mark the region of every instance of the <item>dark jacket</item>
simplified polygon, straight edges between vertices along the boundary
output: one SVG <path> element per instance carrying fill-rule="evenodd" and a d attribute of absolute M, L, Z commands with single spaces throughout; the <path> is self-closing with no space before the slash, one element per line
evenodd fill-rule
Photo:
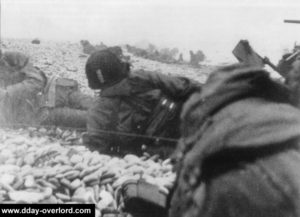
<path fill-rule="evenodd" d="M 299 110 L 291 106 L 287 100 L 289 93 L 285 87 L 272 81 L 266 72 L 260 69 L 248 68 L 228 69 L 214 72 L 203 87 L 201 93 L 193 95 L 184 107 L 182 115 L 183 122 L 182 131 L 182 138 L 176 154 L 178 162 L 178 177 L 173 195 L 171 200 L 169 216 L 174 217 L 188 216 L 192 217 L 201 216 L 205 217 L 266 216 L 300 216 L 300 173 L 299 169 L 300 163 L 299 143 L 300 133 L 300 114 Z"/>
<path fill-rule="evenodd" d="M 178 138 L 179 134 L 177 126 L 179 126 L 179 111 L 183 102 L 188 98 L 191 93 L 200 87 L 201 85 L 186 78 L 180 78 L 168 76 L 156 72 L 138 71 L 130 73 L 128 77 L 116 84 L 101 91 L 101 95 L 97 98 L 89 112 L 88 119 L 88 131 L 90 140 L 89 144 L 98 150 L 107 152 L 112 147 L 120 146 L 120 148 L 130 150 L 137 153 L 143 143 L 150 144 L 154 143 L 153 139 L 141 138 L 129 135 L 124 135 L 124 133 L 173 138 Z M 173 101 L 176 108 L 172 112 L 166 108 L 164 116 L 159 112 L 165 109 L 161 105 L 165 102 L 170 106 Z M 164 117 L 168 116 L 173 113 L 172 117 L 168 118 L 170 120 L 164 120 Z M 156 129 L 149 129 L 157 127 L 161 129 L 159 133 Z M 173 146 L 177 143 L 174 141 Z M 164 123 L 160 124 L 160 120 Z M 157 122 L 153 119 L 158 119 Z M 123 135 L 118 134 L 123 132 Z"/>

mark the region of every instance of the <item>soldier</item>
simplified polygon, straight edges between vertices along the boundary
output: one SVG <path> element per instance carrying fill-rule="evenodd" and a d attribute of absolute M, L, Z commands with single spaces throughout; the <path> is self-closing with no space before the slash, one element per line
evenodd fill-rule
<path fill-rule="evenodd" d="M 285 84 L 287 85 L 291 92 L 290 97 L 291 95 L 291 100 L 296 107 L 300 108 L 300 58 L 299 51 L 295 51 L 294 53 L 290 53 L 284 54 L 282 58 L 279 62 L 277 66 L 279 72 L 285 79 Z"/>
<path fill-rule="evenodd" d="M 76 81 L 69 79 L 53 77 L 48 79 L 43 72 L 31 64 L 28 57 L 22 53 L 18 52 L 6 52 L 1 56 L 0 63 L 0 94 L 1 124 L 23 124 L 28 125 L 32 124 L 37 125 L 56 125 L 72 127 L 86 127 L 86 116 L 87 110 L 91 103 L 92 97 L 84 95 L 79 91 L 78 84 Z"/>
<path fill-rule="evenodd" d="M 200 62 L 205 60 L 205 56 L 203 52 L 200 50 L 198 50 L 196 54 L 196 58 L 198 62 L 199 65 L 199 61 Z"/>
<path fill-rule="evenodd" d="M 101 89 L 100 97 L 98 97 L 89 111 L 88 120 L 88 133 L 85 137 L 85 141 L 91 148 L 107 153 L 115 153 L 116 151 L 122 154 L 129 152 L 141 154 L 143 145 L 154 146 L 159 148 L 161 143 L 165 145 L 161 151 L 163 155 L 165 150 L 172 151 L 176 141 L 169 142 L 160 140 L 156 141 L 147 137 L 162 137 L 176 139 L 179 137 L 178 125 L 179 113 L 181 109 L 181 105 L 189 96 L 194 91 L 200 88 L 200 84 L 183 77 L 180 78 L 167 76 L 156 72 L 138 71 L 132 72 L 128 63 L 123 62 L 114 54 L 108 50 L 103 50 L 92 54 L 87 61 L 86 66 L 86 73 L 90 89 Z"/>
<path fill-rule="evenodd" d="M 182 138 L 176 153 L 178 165 L 178 178 L 172 198 L 169 213 L 169 217 L 186 216 L 192 217 L 199 216 L 209 217 L 262 216 L 300 216 L 300 171 L 297 169 L 300 165 L 299 141 L 300 135 L 300 111 L 292 106 L 289 100 L 289 90 L 284 86 L 270 79 L 268 73 L 262 69 L 245 67 L 241 65 L 233 65 L 221 69 L 211 74 L 200 93 L 194 94 L 185 105 L 182 114 L 183 119 L 182 128 Z"/>
<path fill-rule="evenodd" d="M 181 52 L 177 61 L 177 63 L 181 64 L 184 63 L 183 56 L 183 54 Z"/>
<path fill-rule="evenodd" d="M 285 54 L 284 54 L 280 60 L 277 65 L 277 69 L 278 69 L 277 71 L 279 72 L 281 76 L 286 77 L 286 75 L 291 69 L 292 64 L 295 59 L 294 58 L 289 61 L 286 60 L 293 54 L 291 53 L 287 53 Z"/>
<path fill-rule="evenodd" d="M 286 83 L 290 89 L 292 94 L 291 95 L 291 99 L 294 105 L 300 108 L 300 56 L 298 56 L 292 64 L 292 66 L 290 70 L 288 72 L 286 76 Z"/>
<path fill-rule="evenodd" d="M 90 55 L 91 54 L 97 50 L 88 40 L 81 40 L 80 43 L 82 45 L 83 49 L 83 53 Z"/>
<path fill-rule="evenodd" d="M 197 59 L 197 55 L 195 54 L 194 53 L 192 50 L 189 51 L 190 55 L 190 65 L 194 67 L 198 67 L 199 65 L 199 60 Z"/>

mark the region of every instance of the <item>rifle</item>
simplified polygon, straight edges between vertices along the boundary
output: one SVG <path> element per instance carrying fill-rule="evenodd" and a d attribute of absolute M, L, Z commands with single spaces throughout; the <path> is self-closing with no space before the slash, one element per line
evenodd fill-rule
<path fill-rule="evenodd" d="M 293 62 L 296 58 L 298 55 L 299 53 L 300 55 L 300 50 L 296 50 L 296 51 L 288 56 L 289 57 L 284 58 L 284 61 L 289 62 Z"/>
<path fill-rule="evenodd" d="M 249 40 L 240 40 L 232 52 L 234 56 L 238 59 L 239 62 L 245 63 L 249 65 L 255 66 L 262 67 L 265 65 L 269 65 L 272 69 L 279 73 L 279 71 L 277 67 L 270 61 L 268 57 L 262 57 L 256 52 L 253 49 L 250 45 L 248 41 Z"/>
<path fill-rule="evenodd" d="M 300 24 L 300 20 L 284 20 L 285 23 L 293 23 Z"/>

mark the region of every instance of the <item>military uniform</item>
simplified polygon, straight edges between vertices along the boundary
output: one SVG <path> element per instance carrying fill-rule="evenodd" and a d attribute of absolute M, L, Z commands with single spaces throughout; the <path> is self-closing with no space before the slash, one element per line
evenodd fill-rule
<path fill-rule="evenodd" d="M 37 108 L 37 100 L 36 96 L 42 92 L 43 88 L 46 83 L 46 78 L 43 73 L 39 70 L 33 67 L 33 65 L 29 62 L 28 57 L 21 53 L 17 52 L 5 52 L 3 55 L 1 65 L 1 88 L 2 86 L 1 103 L 2 114 L 3 116 L 2 121 L 6 124 L 15 124 L 19 123 L 23 124 L 28 123 L 33 124 L 35 121 L 35 116 Z"/>
<path fill-rule="evenodd" d="M 181 108 L 181 104 L 188 98 L 191 93 L 200 87 L 201 85 L 186 78 L 180 78 L 168 76 L 155 72 L 141 71 L 130 72 L 128 77 L 113 85 L 102 90 L 100 96 L 95 101 L 89 112 L 88 119 L 88 135 L 90 147 L 107 153 L 112 149 L 121 153 L 132 152 L 140 155 L 142 144 L 149 144 L 149 148 L 152 146 L 160 147 L 158 144 L 164 144 L 165 151 L 170 145 L 169 152 L 176 145 L 176 141 L 168 143 L 168 141 L 157 141 L 147 138 L 139 138 L 138 136 L 124 135 L 127 133 L 132 134 L 136 134 L 154 137 L 163 137 L 175 139 L 179 137 L 179 113 Z"/>
<path fill-rule="evenodd" d="M 84 95 L 79 91 L 78 84 L 76 81 L 69 79 L 52 77 L 49 80 L 42 71 L 32 65 L 24 54 L 17 52 L 5 52 L 3 55 L 3 64 L 8 63 L 5 69 L 4 66 L 0 67 L 2 70 L 11 70 L 11 73 L 7 74 L 9 79 L 7 79 L 3 76 L 1 100 L 1 105 L 3 117 L 1 118 L 4 124 L 32 124 L 59 125 L 73 127 L 85 127 L 87 110 L 92 101 L 92 97 Z"/>
<path fill-rule="evenodd" d="M 212 74 L 202 89 L 201 93 L 194 94 L 183 108 L 182 117 L 183 117 L 182 138 L 176 153 L 178 176 L 170 206 L 169 217 L 187 216 L 192 217 L 201 216 L 205 217 L 266 216 L 300 216 L 300 173 L 299 169 L 300 163 L 299 143 L 300 135 L 300 111 L 289 104 L 289 91 L 283 86 L 271 80 L 264 70 L 253 68 L 246 68 L 235 66 L 230 66 Z"/>
<path fill-rule="evenodd" d="M 48 81 L 43 94 L 41 94 L 40 103 L 40 108 L 39 117 L 41 124 L 50 125 L 58 125 L 71 127 L 78 128 L 85 128 L 87 119 L 87 109 L 91 106 L 92 102 L 92 97 L 84 94 L 80 91 L 78 85 L 77 81 L 71 79 L 63 78 L 52 77 Z"/>
<path fill-rule="evenodd" d="M 279 61 L 277 65 L 278 72 L 285 78 L 286 77 L 288 72 L 291 70 L 292 66 L 292 61 L 288 62 L 287 60 L 286 62 L 286 58 L 287 58 L 291 55 L 293 54 L 289 53 L 288 54 L 284 54 L 280 60 Z"/>

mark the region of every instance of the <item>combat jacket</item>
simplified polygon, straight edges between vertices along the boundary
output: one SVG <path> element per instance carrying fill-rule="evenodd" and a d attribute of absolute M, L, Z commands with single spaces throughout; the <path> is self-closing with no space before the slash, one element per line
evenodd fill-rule
<path fill-rule="evenodd" d="M 4 82 L 0 82 L 6 88 L 1 90 L 0 98 L 2 114 L 0 118 L 0 122 L 3 124 L 41 125 L 56 125 L 80 128 L 86 128 L 86 123 L 87 109 L 89 108 L 93 98 L 80 92 L 77 81 L 70 79 L 53 76 L 48 79 L 42 71 L 32 65 L 29 61 L 28 57 L 21 53 L 17 52 L 6 52 L 3 59 L 9 64 L 9 67 L 2 67 L 1 70 L 11 70 L 17 76 L 9 77 L 9 81 L 3 77 Z"/>
<path fill-rule="evenodd" d="M 178 173 L 178 179 L 171 202 L 169 216 L 173 217 L 186 216 L 192 217 L 201 216 L 207 217 L 216 216 L 240 216 L 242 212 L 244 216 L 300 216 L 300 173 L 298 169 L 300 165 L 299 140 L 300 136 L 300 113 L 298 109 L 290 105 L 288 98 L 289 92 L 284 86 L 271 80 L 264 70 L 256 68 L 245 68 L 229 71 L 214 72 L 203 87 L 201 92 L 193 95 L 184 107 L 182 114 L 183 123 L 181 140 L 176 154 Z"/>
<path fill-rule="evenodd" d="M 86 128 L 87 116 L 87 109 L 91 106 L 93 97 L 82 93 L 79 88 L 78 82 L 72 79 L 65 78 L 61 78 L 54 76 L 49 78 L 41 96 L 39 99 L 39 106 L 40 110 L 37 116 L 40 124 L 47 125 L 56 125 L 75 128 Z"/>
<path fill-rule="evenodd" d="M 37 96 L 42 94 L 43 89 L 46 83 L 46 78 L 42 71 L 36 68 L 28 61 L 28 57 L 17 52 L 8 52 L 8 54 L 4 54 L 7 62 L 11 65 L 11 69 L 18 71 L 21 78 L 19 82 L 9 85 L 4 89 L 4 93 L 1 97 L 1 108 L 3 117 L 2 119 L 5 123 L 3 124 L 24 123 L 33 123 L 35 118 L 35 113 L 37 109 Z"/>
<path fill-rule="evenodd" d="M 101 91 L 100 95 L 95 101 L 88 114 L 88 135 L 90 147 L 105 152 L 109 151 L 112 147 L 124 149 L 137 153 L 143 143 L 146 142 L 154 143 L 153 139 L 144 138 L 126 134 L 135 134 L 153 136 L 162 136 L 172 138 L 178 138 L 179 114 L 181 108 L 181 104 L 186 100 L 192 92 L 200 88 L 200 84 L 194 81 L 181 77 L 175 77 L 167 76 L 157 72 L 141 71 L 131 72 L 129 76 L 118 83 Z M 159 128 L 159 132 L 155 129 Z M 173 148 L 176 144 L 176 143 L 173 144 Z M 154 119 L 160 119 L 157 121 Z"/>

